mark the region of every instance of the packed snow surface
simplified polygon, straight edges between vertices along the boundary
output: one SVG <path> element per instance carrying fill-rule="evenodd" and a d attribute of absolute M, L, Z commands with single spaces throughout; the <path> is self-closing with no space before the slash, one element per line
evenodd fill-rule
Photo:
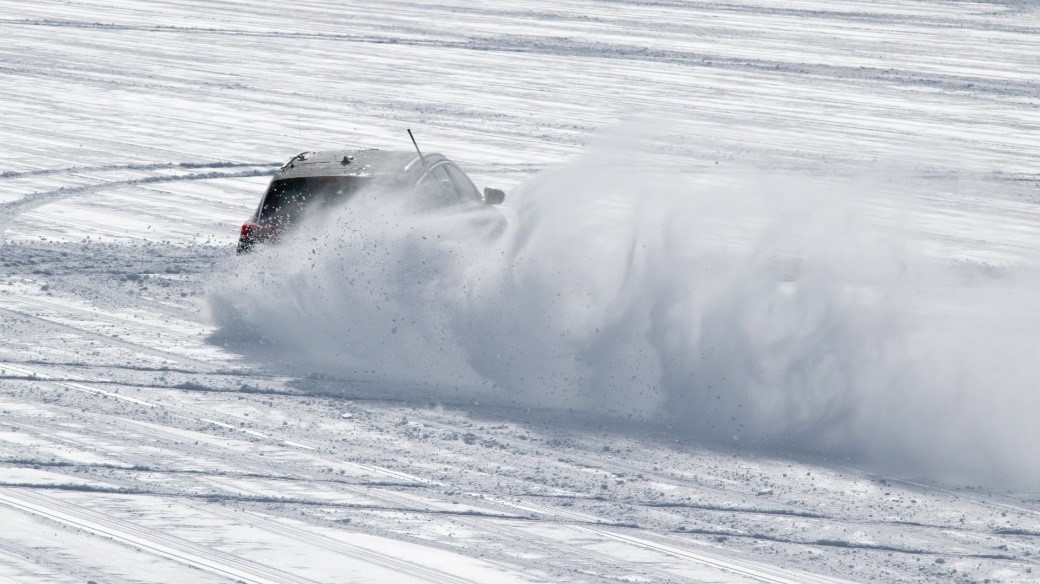
<path fill-rule="evenodd" d="M 1040 418 L 1040 269 L 1040 8 L 1028 2 L 669 2 L 335 3 L 92 1 L 32 4 L 0 1 L 0 232 L 0 582 L 1040 582 Z M 395 197 L 362 196 L 274 245 L 235 257 L 234 239 L 277 165 L 298 151 L 370 147 L 408 149 L 407 127 L 426 150 L 446 153 L 483 185 L 505 188 L 506 205 L 460 213 L 418 213 Z"/>

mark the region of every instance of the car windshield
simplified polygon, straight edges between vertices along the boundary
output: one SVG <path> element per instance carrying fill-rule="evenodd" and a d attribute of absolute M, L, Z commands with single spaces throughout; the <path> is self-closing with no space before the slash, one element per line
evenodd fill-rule
<path fill-rule="evenodd" d="M 274 181 L 271 185 L 263 203 L 259 216 L 259 223 L 287 226 L 300 220 L 305 213 L 327 208 L 343 202 L 372 181 L 370 177 L 345 176 L 331 177 L 323 176 L 292 178 Z"/>

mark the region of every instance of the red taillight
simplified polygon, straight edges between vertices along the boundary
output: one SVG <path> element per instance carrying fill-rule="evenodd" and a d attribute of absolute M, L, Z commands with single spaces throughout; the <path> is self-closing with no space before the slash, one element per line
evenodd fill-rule
<path fill-rule="evenodd" d="M 260 232 L 260 226 L 253 222 L 247 222 L 242 225 L 237 250 L 240 253 L 249 249 L 252 245 L 258 241 Z"/>
<path fill-rule="evenodd" d="M 240 235 L 240 240 L 244 239 L 255 238 L 257 230 L 259 229 L 259 225 L 255 223 L 251 222 L 247 222 L 242 225 Z"/>

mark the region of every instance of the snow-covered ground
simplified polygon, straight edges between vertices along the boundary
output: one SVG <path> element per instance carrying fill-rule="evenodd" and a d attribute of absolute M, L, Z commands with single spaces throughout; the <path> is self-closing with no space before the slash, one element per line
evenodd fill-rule
<path fill-rule="evenodd" d="M 0 2 L 0 582 L 1040 582 L 1040 376 L 1033 361 L 1040 345 L 1036 258 L 1040 247 L 1040 9 L 1030 1 L 545 1 L 226 2 L 137 0 Z M 501 242 L 479 250 L 455 222 L 346 220 L 351 238 L 333 230 L 246 258 L 234 258 L 233 242 L 275 166 L 299 151 L 350 147 L 410 148 L 405 129 L 467 168 L 478 184 L 505 187 L 511 228 Z"/>

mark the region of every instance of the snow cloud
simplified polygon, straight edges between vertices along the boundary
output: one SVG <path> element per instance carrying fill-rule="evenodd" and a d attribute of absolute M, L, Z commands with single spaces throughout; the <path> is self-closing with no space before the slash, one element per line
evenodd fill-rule
<path fill-rule="evenodd" d="M 1005 484 L 1040 478 L 1040 396 L 1035 355 L 1040 343 L 1040 301 L 1033 292 L 1037 280 L 1021 266 L 986 267 L 936 256 L 903 195 L 881 195 L 868 181 L 766 176 L 753 172 L 691 172 L 678 166 L 641 166 L 638 145 L 613 143 L 558 168 L 536 175 L 509 195 L 512 218 L 502 233 L 495 208 L 459 214 L 415 212 L 398 197 L 361 197 L 322 222 L 310 224 L 289 241 L 240 258 L 209 296 L 221 339 L 294 368 L 380 382 L 405 397 L 440 398 L 461 388 L 481 401 L 582 411 L 670 426 L 685 437 L 760 450 L 847 457 L 874 469 L 942 481 Z"/>

